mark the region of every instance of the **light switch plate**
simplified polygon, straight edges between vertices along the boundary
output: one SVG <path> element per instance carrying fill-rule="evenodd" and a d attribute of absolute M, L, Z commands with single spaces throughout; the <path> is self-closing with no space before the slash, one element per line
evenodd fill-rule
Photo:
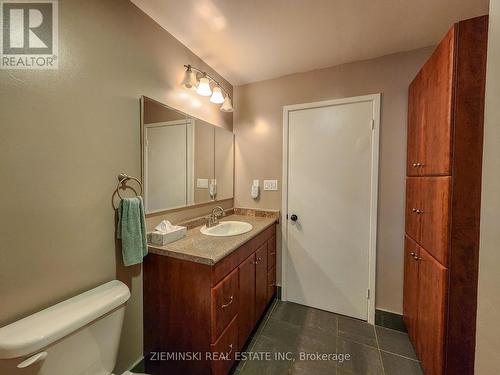
<path fill-rule="evenodd" d="M 264 190 L 269 191 L 277 191 L 278 189 L 278 181 L 276 180 L 264 180 Z"/>
<path fill-rule="evenodd" d="M 209 185 L 209 181 L 208 179 L 204 179 L 198 178 L 197 181 L 197 188 L 204 188 L 208 189 Z"/>

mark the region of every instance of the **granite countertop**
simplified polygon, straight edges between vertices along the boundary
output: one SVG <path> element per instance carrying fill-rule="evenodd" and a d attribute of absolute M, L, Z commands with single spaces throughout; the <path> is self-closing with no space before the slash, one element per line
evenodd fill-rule
<path fill-rule="evenodd" d="M 225 221 L 229 220 L 246 222 L 252 225 L 253 229 L 246 233 L 238 235 L 226 237 L 217 237 L 205 235 L 200 232 L 202 225 L 188 230 L 186 237 L 172 243 L 163 246 L 148 244 L 149 252 L 159 255 L 168 256 L 172 257 L 209 265 L 213 265 L 231 253 L 243 244 L 263 231 L 277 221 L 276 218 L 262 217 L 255 217 L 243 215 L 233 215 L 235 214 L 223 218 L 219 221 Z"/>

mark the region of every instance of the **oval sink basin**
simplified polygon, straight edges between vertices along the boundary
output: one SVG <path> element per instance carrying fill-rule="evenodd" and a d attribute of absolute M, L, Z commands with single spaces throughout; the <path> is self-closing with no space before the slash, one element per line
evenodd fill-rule
<path fill-rule="evenodd" d="M 253 229 L 253 226 L 249 223 L 237 221 L 224 221 L 212 227 L 203 226 L 200 230 L 201 233 L 209 236 L 224 237 L 229 236 L 233 236 L 249 232 Z"/>

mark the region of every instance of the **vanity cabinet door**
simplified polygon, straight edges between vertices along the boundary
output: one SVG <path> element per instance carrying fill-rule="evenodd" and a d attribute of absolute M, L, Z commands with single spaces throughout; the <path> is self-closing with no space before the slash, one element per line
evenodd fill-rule
<path fill-rule="evenodd" d="M 239 349 L 241 350 L 253 329 L 255 321 L 255 257 L 256 259 L 255 252 L 238 266 L 239 274 L 239 299 L 238 322 L 238 335 Z"/>
<path fill-rule="evenodd" d="M 276 235 L 273 235 L 268 241 L 268 257 L 267 255 L 268 261 L 267 266 L 269 270 L 275 267 L 276 263 Z"/>
<path fill-rule="evenodd" d="M 418 270 L 419 263 L 418 259 L 420 255 L 420 249 L 417 243 L 407 236 L 405 238 L 404 263 L 404 278 L 403 311 L 403 319 L 407 328 L 409 336 L 414 343 L 417 335 L 418 305 L 419 279 Z"/>
<path fill-rule="evenodd" d="M 450 198 L 451 176 L 440 176 L 438 177 L 422 177 L 420 187 L 422 198 L 422 212 L 420 215 L 421 225 L 420 232 L 420 244 L 436 259 L 442 264 L 446 266 L 448 263 L 449 228 L 450 220 Z"/>
<path fill-rule="evenodd" d="M 268 273 L 267 264 L 267 241 L 262 246 L 257 249 L 255 256 L 256 256 L 255 267 L 255 323 L 259 320 L 265 309 L 267 305 L 268 299 L 268 282 L 267 277 Z"/>
<path fill-rule="evenodd" d="M 432 375 L 443 375 L 446 317 L 447 291 L 447 269 L 437 261 L 424 249 L 420 247 L 420 254 L 418 259 L 419 267 L 418 316 L 417 323 L 418 327 L 416 343 L 416 348 L 424 370 L 425 374 Z"/>
<path fill-rule="evenodd" d="M 421 225 L 421 212 L 423 211 L 421 199 L 421 179 L 417 177 L 407 177 L 406 182 L 406 212 L 405 219 L 406 233 L 414 240 L 418 242 L 420 241 Z"/>

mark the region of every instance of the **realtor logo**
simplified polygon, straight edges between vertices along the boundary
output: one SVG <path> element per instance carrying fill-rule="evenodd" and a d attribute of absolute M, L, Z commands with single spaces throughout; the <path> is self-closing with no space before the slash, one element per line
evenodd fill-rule
<path fill-rule="evenodd" d="M 41 0 L 37 1 L 19 0 L 0 0 L 0 28 L 1 32 L 0 45 L 0 69 L 58 69 L 58 5 L 57 0 Z"/>

